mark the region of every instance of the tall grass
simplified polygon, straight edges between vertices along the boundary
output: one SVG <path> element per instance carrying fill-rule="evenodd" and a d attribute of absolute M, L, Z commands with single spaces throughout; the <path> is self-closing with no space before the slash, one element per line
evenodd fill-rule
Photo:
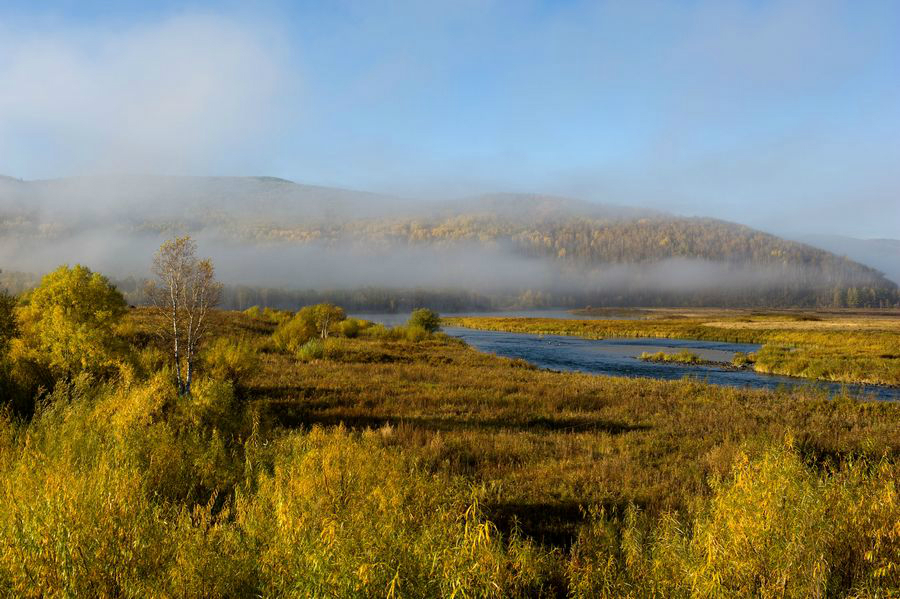
<path fill-rule="evenodd" d="M 670 362 L 688 364 L 700 364 L 704 362 L 698 355 L 688 350 L 683 350 L 676 353 L 668 353 L 660 351 L 654 353 L 642 352 L 638 358 L 645 361 L 660 362 Z"/>
<path fill-rule="evenodd" d="M 698 501 L 691 517 L 670 514 L 655 522 L 631 508 L 623 518 L 612 518 L 602 511 L 595 511 L 581 532 L 569 565 L 571 595 L 578 597 L 666 596 L 671 597 L 811 597 L 876 596 L 900 592 L 900 495 L 896 486 L 897 466 L 886 461 L 852 462 L 825 472 L 809 466 L 790 448 L 775 447 L 752 459 L 742 453 L 729 477 L 712 481 L 712 496 Z"/>
<path fill-rule="evenodd" d="M 412 341 L 406 333 L 363 326 L 358 337 L 328 337 L 321 357 L 307 363 L 269 343 L 277 323 L 261 323 L 257 316 L 221 315 L 224 342 L 212 352 L 190 398 L 178 396 L 151 338 L 142 334 L 141 311 L 135 311 L 128 334 L 134 346 L 134 372 L 115 381 L 79 377 L 40 397 L 30 421 L 0 416 L 0 593 L 20 597 L 87 596 L 152 597 L 411 597 L 890 596 L 899 594 L 900 502 L 897 491 L 900 405 L 824 399 L 809 391 L 773 393 L 714 387 L 694 381 L 665 382 L 543 372 L 518 362 L 481 354 L 439 334 Z M 235 355 L 253 350 L 257 367 L 232 380 L 228 365 Z"/>
<path fill-rule="evenodd" d="M 479 510 L 477 494 L 460 481 L 425 472 L 413 457 L 384 444 L 384 430 L 355 434 L 341 428 L 290 434 L 273 443 L 263 443 L 253 431 L 241 438 L 241 417 L 220 403 L 229 395 L 218 383 L 208 382 L 188 407 L 168 404 L 184 400 L 157 382 L 146 388 L 59 388 L 29 425 L 0 422 L 0 584 L 14 596 L 184 596 L 191 597 L 296 596 L 495 597 L 540 595 L 552 556 L 518 537 L 504 538 Z"/>

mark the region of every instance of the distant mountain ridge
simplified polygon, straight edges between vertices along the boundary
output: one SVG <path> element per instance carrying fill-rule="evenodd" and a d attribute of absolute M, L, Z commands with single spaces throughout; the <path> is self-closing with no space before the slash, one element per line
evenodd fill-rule
<path fill-rule="evenodd" d="M 270 248 L 266 262 L 307 261 L 284 285 L 320 285 L 312 275 L 317 257 L 290 248 L 314 248 L 322 255 L 335 256 L 352 248 L 357 253 L 325 261 L 336 273 L 327 284 L 352 286 L 352 272 L 367 274 L 387 265 L 399 251 L 406 257 L 390 273 L 390 285 L 399 285 L 404 271 L 419 269 L 423 261 L 450 255 L 446 264 L 406 285 L 457 287 L 472 284 L 465 268 L 451 258 L 462 255 L 479 274 L 479 284 L 543 294 L 546 302 L 612 304 L 675 302 L 684 304 L 878 306 L 900 302 L 896 284 L 868 266 L 800 242 L 791 241 L 740 225 L 715 219 L 679 217 L 652 211 L 539 194 L 490 194 L 450 201 L 424 201 L 353 190 L 299 184 L 272 177 L 185 177 L 119 176 L 27 181 L 0 177 L 0 233 L 8 240 L 20 240 L 0 252 L 14 270 L 25 239 L 42 239 L 46 245 L 73 243 L 95 245 L 100 262 L 135 247 L 141 239 L 154 239 L 186 232 L 228 244 L 229 260 L 246 261 L 239 248 Z M 113 231 L 125 238 L 114 252 L 101 246 L 104 236 Z M 456 271 L 456 279 L 441 280 L 441 269 Z M 246 266 L 251 274 L 263 267 Z M 371 277 L 357 277 L 371 286 Z"/>

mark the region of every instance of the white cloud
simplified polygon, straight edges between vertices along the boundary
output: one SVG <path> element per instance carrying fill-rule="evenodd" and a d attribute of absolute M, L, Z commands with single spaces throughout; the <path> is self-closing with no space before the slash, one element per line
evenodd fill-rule
<path fill-rule="evenodd" d="M 32 30 L 22 34 L 0 25 L 0 82 L 0 164 L 21 165 L 26 170 L 36 164 L 42 173 L 132 170 L 174 172 L 209 169 L 227 160 L 229 150 L 245 146 L 271 129 L 276 106 L 289 88 L 273 31 L 231 19 L 204 15 L 182 15 L 154 23 L 117 30 L 105 27 Z"/>

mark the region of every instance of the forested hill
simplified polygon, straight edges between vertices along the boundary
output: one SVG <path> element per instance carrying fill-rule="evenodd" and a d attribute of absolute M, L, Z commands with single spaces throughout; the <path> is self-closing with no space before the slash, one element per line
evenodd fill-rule
<path fill-rule="evenodd" d="M 840 255 L 845 255 L 854 260 L 873 267 L 879 270 L 896 283 L 900 283 L 900 239 L 861 239 L 843 236 L 829 235 L 808 235 L 797 240 L 812 245 Z"/>
<path fill-rule="evenodd" d="M 667 304 L 871 306 L 897 305 L 897 286 L 872 268 L 820 249 L 721 220 L 679 217 L 645 210 L 542 195 L 495 194 L 450 201 L 418 201 L 363 192 L 303 185 L 275 178 L 191 177 L 89 177 L 30 182 L 0 177 L 0 269 L 33 271 L 54 266 L 40 262 L 83 260 L 118 277 L 143 276 L 152 246 L 162 237 L 189 232 L 202 240 L 230 283 L 285 289 L 330 290 L 378 289 L 379 302 L 387 301 L 391 289 L 437 290 L 480 298 L 479 305 L 650 305 Z"/>

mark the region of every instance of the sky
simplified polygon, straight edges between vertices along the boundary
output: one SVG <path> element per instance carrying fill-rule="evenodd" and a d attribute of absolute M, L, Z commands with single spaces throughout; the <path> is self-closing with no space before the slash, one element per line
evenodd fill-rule
<path fill-rule="evenodd" d="M 427 198 L 448 198 L 491 192 L 548 193 L 737 221 L 781 234 L 825 233 L 900 239 L 900 1 L 787 0 L 782 2 L 714 0 L 592 2 L 471 0 L 407 2 L 336 0 L 328 2 L 16 2 L 0 3 L 0 174 L 27 179 L 114 173 L 277 176 L 300 182 Z"/>

